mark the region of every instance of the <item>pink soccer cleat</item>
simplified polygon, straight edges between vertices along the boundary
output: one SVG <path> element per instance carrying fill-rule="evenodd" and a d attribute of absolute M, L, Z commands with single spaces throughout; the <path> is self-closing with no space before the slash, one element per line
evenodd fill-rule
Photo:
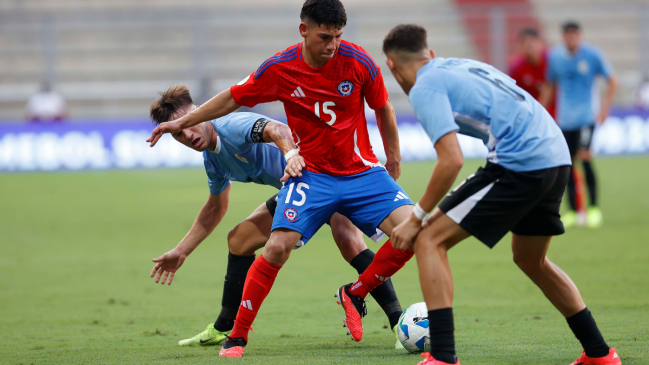
<path fill-rule="evenodd" d="M 346 317 L 343 326 L 348 328 L 348 335 L 350 335 L 354 341 L 361 341 L 363 333 L 362 319 L 367 313 L 364 299 L 361 297 L 352 295 L 349 291 L 352 284 L 350 283 L 339 288 L 335 295 L 338 304 L 342 306 L 345 312 Z"/>
<path fill-rule="evenodd" d="M 608 356 L 596 358 L 592 358 L 587 356 L 584 351 L 580 357 L 576 360 L 570 365 L 622 365 L 621 361 L 615 349 L 614 348 L 610 348 Z"/>
<path fill-rule="evenodd" d="M 223 346 L 219 353 L 219 357 L 243 357 L 243 354 L 245 347 L 247 344 L 246 340 L 242 337 L 232 338 L 228 336 L 226 342 L 224 342 Z"/>
<path fill-rule="evenodd" d="M 460 365 L 460 363 L 459 358 L 455 364 L 451 364 L 441 361 L 434 359 L 433 356 L 429 353 L 422 353 L 421 356 L 425 358 L 423 360 L 416 365 Z"/>

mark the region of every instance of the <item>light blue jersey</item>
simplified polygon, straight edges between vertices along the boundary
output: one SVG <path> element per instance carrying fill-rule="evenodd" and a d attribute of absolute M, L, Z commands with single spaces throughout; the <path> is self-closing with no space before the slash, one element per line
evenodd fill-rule
<path fill-rule="evenodd" d="M 595 81 L 597 76 L 602 76 L 609 79 L 614 71 L 598 48 L 592 45 L 582 43 L 574 55 L 569 52 L 565 45 L 560 45 L 553 48 L 549 56 L 549 64 L 547 70 L 547 80 L 557 85 L 557 121 L 563 131 L 573 131 L 578 130 L 587 125 L 593 125 L 595 121 L 595 116 L 599 109 L 599 97 Z"/>
<path fill-rule="evenodd" d="M 409 93 L 410 102 L 421 124 L 434 144 L 443 136 L 453 131 L 481 139 L 489 149 L 488 161 L 517 172 L 531 171 L 572 164 L 568 148 L 560 129 L 546 110 L 525 91 L 518 87 L 513 79 L 488 64 L 468 59 L 444 58 L 435 58 L 418 71 L 415 84 Z"/>
<path fill-rule="evenodd" d="M 286 163 L 284 156 L 276 146 L 266 143 L 259 143 L 253 140 L 253 128 L 258 120 L 274 121 L 262 115 L 242 112 L 243 113 L 233 113 L 218 119 L 211 121 L 217 133 L 217 143 L 215 151 L 203 151 L 205 169 L 207 173 L 210 191 L 211 195 L 218 195 L 230 185 L 230 181 L 249 182 L 272 186 L 280 190 L 282 184 L 279 180 L 283 176 Z"/>

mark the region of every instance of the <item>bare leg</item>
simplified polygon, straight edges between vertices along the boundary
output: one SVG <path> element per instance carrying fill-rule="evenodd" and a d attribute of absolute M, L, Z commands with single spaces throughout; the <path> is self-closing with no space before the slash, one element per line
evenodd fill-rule
<path fill-rule="evenodd" d="M 548 259 L 546 255 L 552 237 L 536 236 L 524 236 L 513 234 L 512 247 L 514 261 L 518 266 L 543 292 L 550 301 L 566 318 L 570 317 L 584 309 L 586 307 L 576 286 L 566 273 Z"/>
<path fill-rule="evenodd" d="M 363 238 L 363 234 L 351 221 L 341 214 L 335 213 L 330 220 L 332 233 L 334 239 L 344 259 L 349 263 L 359 254 L 368 248 Z"/>
<path fill-rule="evenodd" d="M 415 241 L 414 248 L 419 269 L 420 285 L 429 311 L 442 308 L 452 308 L 453 294 L 453 281 L 447 255 L 447 251 L 463 239 L 469 237 L 469 233 L 452 220 L 437 208 L 430 219 L 434 220 L 429 226 L 420 232 Z"/>
<path fill-rule="evenodd" d="M 248 217 L 229 232 L 228 237 L 228 245 L 230 253 L 241 256 L 253 256 L 256 250 L 264 246 L 266 242 L 269 238 L 273 219 L 265 203 L 263 203 Z"/>

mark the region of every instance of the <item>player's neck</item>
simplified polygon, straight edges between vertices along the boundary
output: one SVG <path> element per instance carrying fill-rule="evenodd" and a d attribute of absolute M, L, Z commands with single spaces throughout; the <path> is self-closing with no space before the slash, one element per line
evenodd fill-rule
<path fill-rule="evenodd" d="M 402 80 L 400 84 L 405 93 L 408 94 L 411 89 L 414 85 L 416 81 L 418 72 L 422 68 L 432 60 L 432 58 L 427 58 L 420 60 L 414 61 L 408 64 L 401 70 Z"/>
<path fill-rule="evenodd" d="M 209 130 L 210 142 L 207 148 L 211 151 L 215 151 L 217 144 L 217 134 L 216 130 L 213 125 L 209 122 L 205 122 L 206 126 Z"/>
<path fill-rule="evenodd" d="M 533 65 L 536 65 L 540 63 L 541 56 L 538 54 L 527 54 L 526 57 L 527 61 Z"/>
<path fill-rule="evenodd" d="M 303 43 L 301 47 L 301 51 L 303 59 L 308 66 L 318 69 L 326 65 L 329 60 L 330 59 L 323 60 L 319 60 L 312 55 L 308 50 L 308 47 Z"/>

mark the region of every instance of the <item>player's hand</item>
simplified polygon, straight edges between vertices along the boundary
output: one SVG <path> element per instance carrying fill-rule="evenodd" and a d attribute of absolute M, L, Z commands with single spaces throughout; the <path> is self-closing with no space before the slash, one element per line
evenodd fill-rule
<path fill-rule="evenodd" d="M 153 147 L 162 136 L 163 134 L 168 133 L 175 133 L 181 131 L 182 129 L 179 122 L 175 121 L 166 122 L 159 125 L 153 130 L 150 138 L 145 141 L 150 142 L 150 147 Z"/>
<path fill-rule="evenodd" d="M 604 108 L 602 108 L 599 113 L 597 119 L 598 124 L 603 124 L 607 118 L 609 113 L 607 112 L 609 111 Z"/>
<path fill-rule="evenodd" d="M 392 235 L 390 237 L 393 247 L 400 250 L 413 249 L 413 241 L 422 228 L 422 222 L 413 215 L 415 214 L 411 214 L 408 218 L 400 224 L 395 227 L 392 231 Z"/>
<path fill-rule="evenodd" d="M 388 173 L 395 181 L 400 177 L 401 171 L 400 161 L 396 160 L 388 160 L 385 165 L 385 167 Z"/>
<path fill-rule="evenodd" d="M 280 180 L 280 182 L 285 182 L 291 177 L 302 177 L 302 170 L 306 165 L 304 159 L 301 155 L 297 154 L 292 157 L 287 161 L 287 165 L 285 169 L 285 174 Z"/>
<path fill-rule="evenodd" d="M 151 260 L 156 263 L 151 272 L 150 277 L 155 277 L 155 282 L 163 284 L 168 280 L 168 285 L 171 285 L 176 271 L 182 266 L 187 256 L 186 254 L 177 249 L 174 249 L 161 256 Z M 160 282 L 161 277 L 162 277 L 162 281 Z"/>

